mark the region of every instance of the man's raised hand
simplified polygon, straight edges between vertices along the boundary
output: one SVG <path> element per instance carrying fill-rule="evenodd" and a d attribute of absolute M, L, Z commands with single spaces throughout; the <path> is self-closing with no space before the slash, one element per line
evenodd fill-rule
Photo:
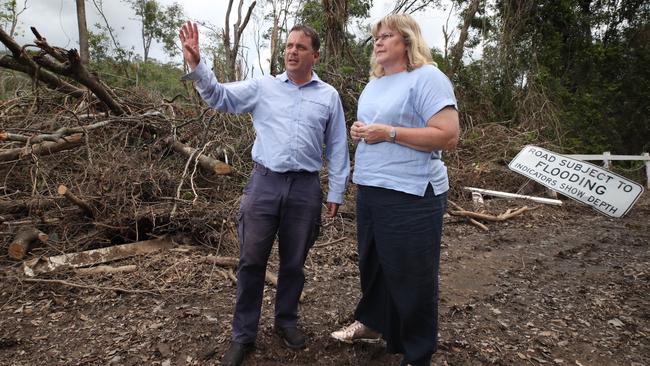
<path fill-rule="evenodd" d="M 181 42 L 183 52 L 183 56 L 185 61 L 189 66 L 191 70 L 194 70 L 198 64 L 200 60 L 199 41 L 199 36 L 197 24 L 192 22 L 188 20 L 182 27 L 180 31 L 179 35 Z"/>

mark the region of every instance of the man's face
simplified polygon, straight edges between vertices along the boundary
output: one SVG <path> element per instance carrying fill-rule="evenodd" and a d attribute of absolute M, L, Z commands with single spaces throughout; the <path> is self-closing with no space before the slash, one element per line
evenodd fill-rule
<path fill-rule="evenodd" d="M 285 67 L 286 71 L 290 74 L 302 78 L 310 76 L 313 68 L 319 56 L 319 51 L 314 51 L 312 47 L 312 40 L 302 31 L 298 30 L 290 32 L 286 45 L 284 57 Z"/>

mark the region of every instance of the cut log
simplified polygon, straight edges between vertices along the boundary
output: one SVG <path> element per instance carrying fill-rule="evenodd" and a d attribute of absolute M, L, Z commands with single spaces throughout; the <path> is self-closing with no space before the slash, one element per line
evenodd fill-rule
<path fill-rule="evenodd" d="M 174 150 L 188 159 L 193 156 L 195 157 L 192 159 L 197 159 L 196 155 L 198 154 L 198 160 L 199 166 L 205 170 L 212 173 L 219 175 L 230 174 L 232 170 L 230 165 L 208 156 L 200 153 L 194 148 L 192 148 L 172 139 L 173 138 L 167 138 L 165 141 L 172 146 Z"/>
<path fill-rule="evenodd" d="M 72 203 L 81 208 L 87 217 L 92 218 L 94 217 L 94 211 L 92 207 L 87 203 L 79 198 L 75 195 L 64 185 L 59 185 L 58 190 L 59 195 L 63 196 L 67 199 Z"/>
<path fill-rule="evenodd" d="M 45 242 L 49 239 L 48 235 L 31 226 L 29 227 L 25 227 L 18 231 L 13 241 L 9 246 L 8 253 L 11 258 L 17 260 L 22 260 L 26 255 L 33 244 L 37 242 Z"/>
<path fill-rule="evenodd" d="M 38 258 L 28 261 L 23 264 L 23 269 L 25 274 L 31 277 L 41 273 L 50 272 L 62 268 L 79 268 L 107 262 L 115 260 L 149 253 L 164 249 L 169 249 L 175 244 L 165 237 L 156 239 L 92 250 L 61 255 L 47 258 Z"/>
<path fill-rule="evenodd" d="M 59 139 L 55 142 L 49 141 L 34 145 L 21 148 L 10 149 L 10 150 L 0 152 L 0 162 L 4 162 L 18 160 L 31 155 L 40 156 L 44 156 L 56 153 L 62 151 L 72 149 L 82 145 L 84 143 L 83 134 L 79 133 L 63 138 Z"/>

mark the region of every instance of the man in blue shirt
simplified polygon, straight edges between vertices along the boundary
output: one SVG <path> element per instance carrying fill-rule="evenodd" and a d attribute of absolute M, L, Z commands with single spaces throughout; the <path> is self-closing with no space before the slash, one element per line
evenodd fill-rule
<path fill-rule="evenodd" d="M 233 320 L 232 341 L 222 360 L 222 365 L 241 365 L 246 355 L 253 349 L 259 323 L 266 266 L 276 233 L 279 239 L 279 253 L 280 261 L 275 309 L 275 329 L 288 347 L 295 349 L 303 348 L 307 338 L 297 327 L 298 301 L 304 285 L 303 265 L 308 251 L 319 234 L 322 196 L 318 171 L 322 168 L 323 145 L 328 163 L 328 177 L 327 216 L 334 217 L 342 201 L 349 174 L 349 157 L 346 129 L 342 105 L 337 91 L 331 86 L 321 81 L 313 71 L 313 67 L 318 59 L 320 43 L 317 33 L 308 26 L 295 26 L 288 35 L 284 59 L 286 72 L 275 77 L 270 76 L 221 85 L 200 57 L 197 25 L 188 21 L 182 28 L 180 34 L 184 57 L 192 72 L 184 76 L 184 80 L 193 80 L 199 93 L 210 106 L 219 110 L 234 113 L 251 113 L 256 136 L 252 151 L 254 169 L 241 198 L 238 228 L 240 251 L 236 305 Z"/>

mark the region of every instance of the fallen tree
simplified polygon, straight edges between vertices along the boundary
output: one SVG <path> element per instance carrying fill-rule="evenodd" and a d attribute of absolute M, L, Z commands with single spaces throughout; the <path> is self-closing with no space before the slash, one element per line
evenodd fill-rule
<path fill-rule="evenodd" d="M 81 99 L 85 94 L 82 89 L 58 78 L 54 75 L 65 76 L 85 86 L 116 115 L 124 115 L 125 111 L 122 105 L 117 101 L 113 92 L 102 84 L 97 76 L 88 71 L 81 61 L 76 49 L 64 50 L 50 46 L 33 26 L 32 31 L 36 37 L 35 44 L 40 48 L 41 52 L 34 54 L 26 52 L 25 47 L 19 46 L 11 36 L 0 28 L 0 41 L 11 51 L 12 55 L 6 55 L 0 58 L 0 66 L 25 73 L 31 77 L 35 77 L 53 89 Z"/>

